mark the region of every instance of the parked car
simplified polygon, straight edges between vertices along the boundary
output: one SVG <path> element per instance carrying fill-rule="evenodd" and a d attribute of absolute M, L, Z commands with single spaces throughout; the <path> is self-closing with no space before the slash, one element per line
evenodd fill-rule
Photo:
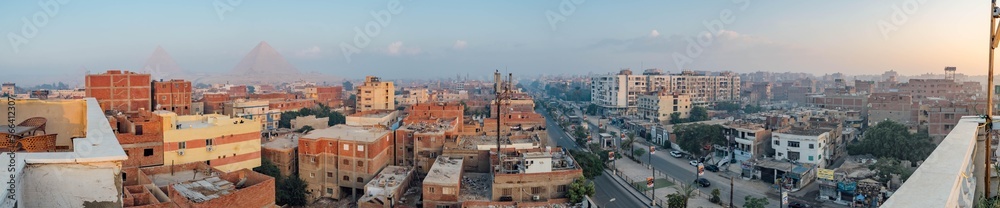
<path fill-rule="evenodd" d="M 711 184 L 707 179 L 703 178 L 699 178 L 694 181 L 694 182 L 702 187 L 709 187 Z"/>
<path fill-rule="evenodd" d="M 705 166 L 705 169 L 712 172 L 718 172 L 720 170 L 718 166 L 714 165 L 707 165 L 709 166 Z"/>
<path fill-rule="evenodd" d="M 679 158 L 683 157 L 683 153 L 679 151 L 671 151 L 670 154 L 672 157 Z"/>
<path fill-rule="evenodd" d="M 699 164 L 697 160 L 691 160 L 690 159 L 689 164 L 693 166 L 698 166 L 698 164 Z"/>

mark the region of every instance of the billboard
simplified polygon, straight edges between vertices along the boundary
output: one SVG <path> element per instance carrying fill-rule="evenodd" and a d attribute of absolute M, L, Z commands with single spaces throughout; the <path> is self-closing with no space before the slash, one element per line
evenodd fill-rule
<path fill-rule="evenodd" d="M 828 169 L 819 168 L 818 170 L 817 168 L 817 178 L 821 179 L 830 180 L 834 180 L 834 170 Z"/>

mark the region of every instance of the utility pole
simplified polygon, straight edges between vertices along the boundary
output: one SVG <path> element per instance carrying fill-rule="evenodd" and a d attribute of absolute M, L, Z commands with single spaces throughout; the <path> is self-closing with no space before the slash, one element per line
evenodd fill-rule
<path fill-rule="evenodd" d="M 987 106 L 985 120 L 986 135 L 985 144 L 985 150 L 983 154 L 986 154 L 985 165 L 983 169 L 985 173 L 983 179 L 986 188 L 984 188 L 984 198 L 990 198 L 990 185 L 990 173 L 992 157 L 991 149 L 992 133 L 993 91 L 994 87 L 994 51 L 997 46 L 999 40 L 996 37 L 996 20 L 998 17 L 998 9 L 996 5 L 996 0 L 992 0 L 990 11 L 991 16 L 990 29 L 990 42 L 989 57 L 987 93 Z"/>
<path fill-rule="evenodd" d="M 652 157 L 653 153 L 655 153 L 655 146 L 651 145 L 649 147 L 649 157 L 648 161 L 652 175 L 652 184 L 650 188 L 652 197 L 651 198 L 651 204 L 652 206 L 656 206 L 655 201 L 656 203 L 655 190 L 655 169 L 653 168 Z"/>

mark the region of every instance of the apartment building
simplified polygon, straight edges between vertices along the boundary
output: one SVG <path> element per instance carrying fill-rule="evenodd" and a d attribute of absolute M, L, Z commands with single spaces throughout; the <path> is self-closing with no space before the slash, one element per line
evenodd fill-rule
<path fill-rule="evenodd" d="M 205 104 L 203 104 L 204 109 L 203 114 L 224 114 L 225 104 L 230 101 L 230 96 L 225 93 L 204 93 L 201 102 Z"/>
<path fill-rule="evenodd" d="M 280 171 L 280 175 L 288 177 L 298 172 L 298 161 L 297 157 L 298 139 L 301 135 L 297 133 L 291 133 L 280 136 L 271 137 L 267 139 L 267 141 L 262 144 L 262 159 L 266 159 L 276 166 Z"/>
<path fill-rule="evenodd" d="M 786 159 L 800 163 L 816 164 L 819 168 L 824 168 L 833 163 L 836 146 L 830 144 L 839 138 L 842 131 L 839 127 L 835 128 L 799 127 L 793 127 L 788 129 L 776 131 L 772 133 L 772 147 L 775 152 L 774 158 L 780 160 Z"/>
<path fill-rule="evenodd" d="M 1 84 L 0 85 L 0 97 L 5 96 L 12 96 L 17 93 L 15 91 L 16 88 L 14 83 L 3 83 Z"/>
<path fill-rule="evenodd" d="M 96 98 L 100 104 L 101 109 L 108 110 L 115 110 L 128 113 L 133 113 L 137 112 L 141 109 L 151 109 L 151 81 L 150 74 L 141 74 L 129 71 L 115 70 L 109 70 L 105 73 L 101 74 L 88 74 L 86 77 L 86 96 Z"/>
<path fill-rule="evenodd" d="M 547 148 L 524 149 L 516 151 L 504 151 L 500 158 L 494 158 L 492 165 L 500 168 L 494 171 L 494 177 L 492 185 L 491 201 L 536 202 L 551 202 L 568 197 L 569 185 L 576 179 L 582 176 L 582 169 L 568 153 L 559 148 L 545 147 Z"/>
<path fill-rule="evenodd" d="M 164 164 L 205 163 L 212 167 L 226 172 L 230 172 L 241 169 L 250 169 L 260 166 L 261 150 L 261 135 L 260 124 L 252 120 L 215 114 L 179 116 L 173 112 L 165 111 L 157 111 L 153 112 L 163 118 L 163 132 Z"/>
<path fill-rule="evenodd" d="M 393 134 L 389 130 L 381 128 L 339 125 L 328 128 L 312 131 L 300 138 L 298 147 L 299 173 L 300 177 L 308 183 L 309 199 L 314 200 L 320 197 L 329 197 L 337 199 L 355 194 L 362 194 L 366 184 L 375 177 L 377 173 L 390 164 L 393 159 Z"/>
<path fill-rule="evenodd" d="M 451 158 L 446 156 L 437 157 L 433 162 L 433 166 L 428 173 L 422 182 L 422 188 L 423 204 L 428 207 L 453 208 L 462 207 L 459 198 L 462 183 L 463 173 L 462 169 L 464 160 L 461 158 Z"/>
<path fill-rule="evenodd" d="M 638 116 L 643 120 L 648 121 L 652 121 L 660 123 L 669 122 L 672 114 L 674 113 L 678 113 L 681 119 L 685 119 L 690 117 L 690 113 L 693 108 L 691 94 L 682 94 L 679 92 L 669 92 L 664 89 L 657 92 L 641 95 L 637 98 Z"/>
<path fill-rule="evenodd" d="M 873 126 L 882 121 L 887 120 L 891 120 L 907 126 L 916 126 L 918 120 L 919 104 L 914 104 L 912 95 L 908 93 L 898 92 L 892 92 L 888 93 L 872 93 L 868 98 L 870 105 L 868 113 L 869 126 Z"/>
<path fill-rule="evenodd" d="M 153 91 L 153 109 L 160 110 L 165 110 L 174 112 L 179 115 L 189 115 L 192 101 L 192 86 L 190 81 L 179 80 L 175 79 L 176 80 L 162 81 L 153 81 L 152 85 Z"/>
<path fill-rule="evenodd" d="M 315 98 L 316 102 L 327 106 L 331 108 L 339 108 L 343 103 L 343 86 L 317 86 L 316 89 L 317 97 Z"/>
<path fill-rule="evenodd" d="M 617 115 L 633 115 L 637 114 L 638 97 L 646 93 L 656 91 L 664 88 L 672 92 L 691 95 L 692 104 L 702 106 L 724 101 L 739 101 L 741 90 L 740 77 L 731 72 L 711 73 L 705 72 L 683 71 L 678 74 L 664 74 L 655 69 L 647 70 L 641 75 L 632 75 L 632 70 L 624 69 L 615 75 L 601 75 L 591 77 L 591 88 L 592 102 L 602 107 L 606 114 Z"/>
<path fill-rule="evenodd" d="M 280 111 L 275 109 L 271 109 L 271 102 L 267 100 L 254 100 L 236 99 L 235 101 L 223 103 L 223 114 L 233 117 L 238 117 L 251 120 L 260 125 L 260 130 L 272 130 L 277 129 L 280 118 Z"/>
<path fill-rule="evenodd" d="M 395 205 L 404 203 L 401 200 L 404 196 L 412 183 L 414 176 L 412 168 L 399 166 L 387 166 L 373 179 L 366 184 L 364 193 L 368 193 L 361 197 L 358 201 L 358 208 L 391 208 L 396 207 Z"/>
<path fill-rule="evenodd" d="M 367 76 L 364 83 L 358 86 L 355 86 L 356 90 L 356 112 L 360 112 L 374 110 L 395 110 L 395 90 L 393 82 L 383 81 L 378 77 L 372 76 Z"/>
<path fill-rule="evenodd" d="M 764 128 L 763 124 L 754 123 L 743 121 L 735 121 L 723 125 L 723 134 L 730 138 L 734 146 L 734 157 L 737 161 L 742 162 L 754 158 L 760 158 L 764 157 L 769 149 L 771 149 L 771 130 Z"/>

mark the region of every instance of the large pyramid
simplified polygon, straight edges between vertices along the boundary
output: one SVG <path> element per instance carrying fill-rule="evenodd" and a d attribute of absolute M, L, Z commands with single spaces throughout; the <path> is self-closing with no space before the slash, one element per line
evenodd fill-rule
<path fill-rule="evenodd" d="M 232 74 L 241 75 L 249 75 L 253 76 L 260 75 L 287 75 L 298 74 L 298 70 L 292 65 L 280 54 L 266 42 L 262 41 L 235 66 L 231 71 Z"/>
<path fill-rule="evenodd" d="M 155 80 L 162 79 L 166 79 L 179 78 L 184 72 L 174 60 L 161 46 L 157 46 L 149 58 L 148 58 L 143 66 L 143 71 L 151 74 L 151 78 Z"/>

